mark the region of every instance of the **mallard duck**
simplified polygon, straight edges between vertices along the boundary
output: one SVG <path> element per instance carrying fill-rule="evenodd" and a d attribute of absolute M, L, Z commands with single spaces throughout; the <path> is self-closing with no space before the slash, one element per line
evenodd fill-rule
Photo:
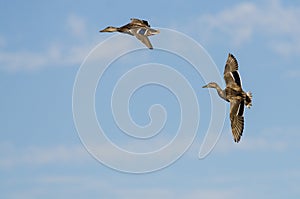
<path fill-rule="evenodd" d="M 212 82 L 202 87 L 205 88 L 215 88 L 219 96 L 226 101 L 230 102 L 230 118 L 233 137 L 235 142 L 239 142 L 243 132 L 244 126 L 244 106 L 250 108 L 252 105 L 252 96 L 251 92 L 244 92 L 242 88 L 242 84 L 240 76 L 238 70 L 238 63 L 236 59 L 233 55 L 229 53 L 227 61 L 225 66 L 224 73 L 224 78 L 226 85 L 226 87 L 223 91 L 218 84 L 214 82 Z"/>
<path fill-rule="evenodd" d="M 104 29 L 99 31 L 100 32 L 119 32 L 129 34 L 136 37 L 138 39 L 143 43 L 150 49 L 154 49 L 153 48 L 148 38 L 148 36 L 154 35 L 159 33 L 161 31 L 153 29 L 151 29 L 149 24 L 146 20 L 142 20 L 134 18 L 131 18 L 131 22 L 123 26 L 119 27 L 108 26 L 108 27 Z"/>

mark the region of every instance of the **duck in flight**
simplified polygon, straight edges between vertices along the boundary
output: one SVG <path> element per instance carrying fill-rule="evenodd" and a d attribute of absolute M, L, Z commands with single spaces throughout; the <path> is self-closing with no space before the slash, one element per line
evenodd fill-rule
<path fill-rule="evenodd" d="M 151 29 L 149 24 L 146 20 L 142 20 L 134 18 L 131 18 L 131 22 L 123 26 L 119 27 L 108 26 L 108 27 L 104 29 L 99 31 L 100 32 L 119 32 L 128 34 L 134 36 L 138 39 L 150 49 L 153 49 L 153 47 L 149 40 L 148 36 L 154 35 L 159 33 L 161 31 L 153 29 Z"/>
<path fill-rule="evenodd" d="M 226 85 L 226 87 L 223 91 L 218 84 L 214 82 L 212 82 L 202 87 L 205 88 L 215 88 L 219 96 L 226 101 L 230 102 L 230 116 L 231 126 L 233 137 L 235 142 L 239 142 L 243 132 L 244 126 L 244 106 L 250 108 L 252 105 L 252 96 L 251 92 L 243 92 L 241 80 L 238 70 L 238 63 L 236 59 L 233 55 L 229 53 L 224 72 L 224 78 Z"/>

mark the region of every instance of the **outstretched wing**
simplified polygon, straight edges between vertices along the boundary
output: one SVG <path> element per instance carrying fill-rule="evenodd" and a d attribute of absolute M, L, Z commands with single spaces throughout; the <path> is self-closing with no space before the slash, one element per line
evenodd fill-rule
<path fill-rule="evenodd" d="M 228 58 L 225 66 L 224 73 L 225 74 L 229 72 L 237 71 L 238 69 L 238 63 L 236 59 L 233 55 L 229 53 L 228 56 Z"/>
<path fill-rule="evenodd" d="M 150 27 L 150 24 L 147 22 L 149 21 L 143 20 L 138 19 L 134 18 L 129 19 L 132 21 L 130 23 L 137 25 Z"/>
<path fill-rule="evenodd" d="M 243 117 L 244 109 L 244 101 L 242 100 L 235 100 L 230 102 L 230 116 L 232 132 L 234 139 L 235 142 L 239 142 L 243 132 L 244 126 L 244 115 Z"/>
<path fill-rule="evenodd" d="M 150 49 L 153 49 L 153 47 L 151 43 L 150 42 L 150 41 L 146 35 L 147 35 L 147 31 L 149 31 L 145 28 L 136 28 L 138 29 L 133 29 L 131 30 L 132 34 L 144 44 Z"/>
<path fill-rule="evenodd" d="M 242 86 L 241 81 L 241 79 L 238 70 L 238 63 L 236 59 L 233 55 L 229 53 L 228 58 L 226 62 L 226 63 L 224 71 L 224 79 L 226 83 L 226 85 L 235 84 L 236 84 L 240 87 Z"/>

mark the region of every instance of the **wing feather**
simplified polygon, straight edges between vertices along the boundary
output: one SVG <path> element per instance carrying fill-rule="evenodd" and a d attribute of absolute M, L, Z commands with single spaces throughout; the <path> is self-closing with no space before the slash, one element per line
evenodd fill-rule
<path fill-rule="evenodd" d="M 144 44 L 150 49 L 153 49 L 153 47 L 149 39 L 146 35 L 147 31 L 147 29 L 143 28 L 145 29 L 141 28 L 137 28 L 139 29 L 133 29 L 131 30 L 132 34 Z M 143 34 L 140 34 L 141 33 Z"/>
<path fill-rule="evenodd" d="M 229 53 L 228 58 L 226 62 L 225 68 L 224 71 L 224 79 L 226 83 L 226 85 L 235 84 L 236 84 L 241 87 L 242 86 L 241 81 L 241 79 L 238 70 L 238 63 L 236 59 L 233 55 Z"/>
<path fill-rule="evenodd" d="M 150 27 L 150 23 L 149 25 L 148 21 L 134 18 L 131 18 L 131 22 L 130 23 L 142 26 L 145 26 Z"/>
<path fill-rule="evenodd" d="M 228 58 L 226 62 L 225 68 L 224 70 L 224 74 L 225 74 L 229 72 L 237 71 L 238 69 L 238 63 L 236 59 L 233 55 L 229 53 Z"/>
<path fill-rule="evenodd" d="M 239 142 L 243 132 L 244 126 L 244 115 L 243 117 L 244 109 L 244 102 L 245 101 L 241 100 L 230 101 L 230 116 L 232 132 L 234 139 L 235 142 Z"/>

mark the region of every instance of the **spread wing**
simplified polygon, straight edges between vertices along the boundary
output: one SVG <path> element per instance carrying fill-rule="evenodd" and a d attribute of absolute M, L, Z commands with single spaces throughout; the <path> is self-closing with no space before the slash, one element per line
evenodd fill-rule
<path fill-rule="evenodd" d="M 131 30 L 132 34 L 144 44 L 150 49 L 153 49 L 153 47 L 151 43 L 150 42 L 150 41 L 146 35 L 147 35 L 147 33 L 148 29 L 144 28 L 140 28 L 136 29 L 133 29 Z"/>
<path fill-rule="evenodd" d="M 244 101 L 242 100 L 235 100 L 230 102 L 230 116 L 232 132 L 234 139 L 235 142 L 239 142 L 243 132 L 244 126 L 244 115 L 243 117 L 244 109 Z"/>
<path fill-rule="evenodd" d="M 130 23 L 137 25 L 150 27 L 150 24 L 147 22 L 149 21 L 143 20 L 138 19 L 134 18 L 129 19 L 132 21 Z"/>
<path fill-rule="evenodd" d="M 226 83 L 226 85 L 235 84 L 236 84 L 240 87 L 242 86 L 241 81 L 241 79 L 238 70 L 238 63 L 236 59 L 233 55 L 229 53 L 228 58 L 226 62 L 226 63 L 224 71 L 224 79 Z"/>

